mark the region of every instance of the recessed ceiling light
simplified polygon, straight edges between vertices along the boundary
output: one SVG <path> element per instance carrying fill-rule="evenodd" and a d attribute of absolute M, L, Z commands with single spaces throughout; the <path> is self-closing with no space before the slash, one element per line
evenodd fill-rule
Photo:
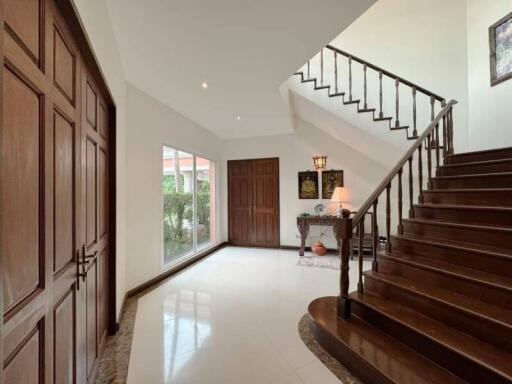
<path fill-rule="evenodd" d="M 237 115 L 236 120 L 241 120 L 241 118 L 242 117 L 238 116 Z"/>
<path fill-rule="evenodd" d="M 202 84 L 202 88 L 207 89 L 208 87 L 208 83 L 207 82 L 203 82 Z"/>

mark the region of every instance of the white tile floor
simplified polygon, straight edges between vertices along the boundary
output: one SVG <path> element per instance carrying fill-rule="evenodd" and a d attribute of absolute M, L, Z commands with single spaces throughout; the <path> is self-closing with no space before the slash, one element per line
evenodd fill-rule
<path fill-rule="evenodd" d="M 297 266 L 298 252 L 288 251 L 229 247 L 221 250 L 177 276 L 139 300 L 127 383 L 138 384 L 178 383 L 191 384 L 320 384 L 339 383 L 338 379 L 322 365 L 303 343 L 298 334 L 297 325 L 311 300 L 321 296 L 336 295 L 338 291 L 338 271 L 327 269 Z M 351 265 L 351 290 L 355 289 L 357 281 L 357 266 L 355 260 Z"/>

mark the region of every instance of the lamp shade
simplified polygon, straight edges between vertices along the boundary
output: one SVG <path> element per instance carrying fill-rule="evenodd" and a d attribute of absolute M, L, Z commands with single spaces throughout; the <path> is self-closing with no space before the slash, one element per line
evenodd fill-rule
<path fill-rule="evenodd" d="M 350 194 L 347 188 L 345 187 L 336 187 L 332 195 L 331 202 L 340 203 L 350 203 L 351 201 Z"/>
<path fill-rule="evenodd" d="M 317 156 L 313 156 L 313 160 L 315 168 L 318 171 L 324 170 L 326 168 L 327 160 L 327 156 L 325 155 L 315 155 Z"/>

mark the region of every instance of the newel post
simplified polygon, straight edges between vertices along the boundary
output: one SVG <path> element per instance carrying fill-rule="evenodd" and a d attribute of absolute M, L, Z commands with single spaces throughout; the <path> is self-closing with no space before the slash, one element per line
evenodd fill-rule
<path fill-rule="evenodd" d="M 337 298 L 337 316 L 344 319 L 350 318 L 351 309 L 350 304 L 350 300 L 348 295 L 349 287 L 349 262 L 351 249 L 350 242 L 352 235 L 352 218 L 339 218 L 335 228 L 335 234 L 337 241 L 340 260 L 340 292 Z"/>

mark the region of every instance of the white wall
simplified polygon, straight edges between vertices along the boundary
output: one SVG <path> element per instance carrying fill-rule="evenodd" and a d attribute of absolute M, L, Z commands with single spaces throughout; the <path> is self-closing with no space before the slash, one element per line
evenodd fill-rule
<path fill-rule="evenodd" d="M 126 86 L 121 63 L 113 33 L 110 20 L 104 0 L 73 0 L 77 9 L 101 68 L 116 104 L 117 134 L 116 150 L 117 156 L 117 204 L 116 208 L 117 224 L 116 249 L 117 253 L 116 266 L 116 313 L 119 314 L 126 290 L 126 254 L 127 250 L 126 241 L 126 224 L 127 220 L 126 213 L 126 176 L 127 172 L 126 163 L 126 134 L 127 124 L 126 115 L 127 111 L 126 102 Z"/>
<path fill-rule="evenodd" d="M 467 80 L 468 76 L 466 18 L 466 0 L 379 0 L 366 12 L 334 40 L 332 44 L 434 92 L 448 99 L 455 99 L 460 102 L 455 108 L 455 118 L 456 123 L 455 144 L 457 152 L 468 148 L 468 103 Z M 401 93 L 401 106 L 406 101 Z M 488 4 L 495 2 L 483 0 Z"/>
<path fill-rule="evenodd" d="M 490 82 L 489 45 L 488 28 L 512 10 L 512 0 L 468 0 L 468 10 L 467 14 L 468 34 L 469 84 L 469 112 L 470 146 L 472 150 L 485 149 L 512 146 L 512 79 L 491 87 Z"/>
<path fill-rule="evenodd" d="M 352 195 L 353 203 L 348 205 L 348 208 L 359 207 L 381 181 L 383 176 L 387 174 L 388 168 L 380 163 L 378 152 L 371 158 L 346 143 L 334 139 L 329 135 L 316 127 L 300 119 L 295 119 L 296 133 L 289 135 L 281 135 L 228 140 L 225 145 L 224 162 L 225 167 L 228 160 L 273 157 L 279 157 L 280 167 L 280 215 L 281 245 L 300 245 L 296 223 L 296 216 L 302 212 L 313 213 L 315 205 L 321 200 L 302 200 L 298 198 L 297 174 L 299 171 L 314 170 L 312 156 L 321 153 L 328 155 L 327 169 L 344 169 L 344 184 L 349 188 Z M 332 234 L 332 230 L 328 229 L 325 237 L 321 239 L 330 247 L 336 247 Z M 224 193 L 224 233 L 227 233 L 227 197 Z M 320 232 L 320 228 L 311 228 L 310 235 L 317 236 Z M 334 210 L 329 200 L 323 200 L 324 204 Z M 226 182 L 226 171 L 223 178 Z"/>
<path fill-rule="evenodd" d="M 127 288 L 131 289 L 162 273 L 163 267 L 162 191 L 162 145 L 166 145 L 207 158 L 221 164 L 222 141 L 212 133 L 179 114 L 128 83 L 127 90 L 128 109 L 127 114 L 128 126 L 126 167 L 129 171 L 127 177 Z M 218 190 L 218 196 L 223 196 L 222 190 Z"/>

